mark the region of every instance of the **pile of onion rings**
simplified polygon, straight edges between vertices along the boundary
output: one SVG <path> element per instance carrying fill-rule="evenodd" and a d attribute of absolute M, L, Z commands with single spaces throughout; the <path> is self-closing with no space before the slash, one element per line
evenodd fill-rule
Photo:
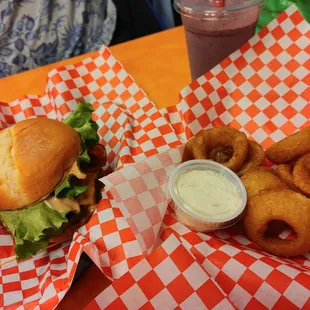
<path fill-rule="evenodd" d="M 247 194 L 247 206 L 242 223 L 245 233 L 251 240 L 265 251 L 275 255 L 289 257 L 304 254 L 310 251 L 310 239 L 307 235 L 310 231 L 310 127 L 291 135 L 269 147 L 265 153 L 263 149 L 258 143 L 248 140 L 245 134 L 236 129 L 225 127 L 219 127 L 206 130 L 187 142 L 185 146 L 183 161 L 195 159 L 206 159 L 216 161 L 231 169 L 239 176 L 245 187 Z M 280 233 L 290 228 L 295 233 L 296 238 L 288 240 L 279 237 Z M 274 169 L 261 166 L 266 155 L 270 162 L 277 165 Z"/>
<path fill-rule="evenodd" d="M 285 138 L 274 144 L 266 150 L 266 158 L 273 163 L 278 165 L 276 169 L 279 175 L 292 189 L 300 192 L 307 196 L 310 196 L 310 126 Z"/>
<path fill-rule="evenodd" d="M 229 168 L 240 176 L 252 169 L 261 165 L 265 157 L 264 149 L 256 142 L 248 140 L 245 134 L 236 129 L 228 127 L 219 127 L 217 128 L 207 129 L 186 143 L 183 158 L 183 162 L 188 160 L 197 159 L 208 159 L 220 163 Z"/>
<path fill-rule="evenodd" d="M 310 126 L 277 142 L 266 150 L 266 158 L 276 165 L 276 173 L 273 169 L 261 167 L 247 172 L 241 178 L 245 186 L 248 196 L 248 200 L 247 209 L 243 221 L 245 231 L 250 239 L 264 250 L 272 254 L 282 256 L 289 257 L 304 254 L 310 251 L 310 239 L 308 236 L 310 228 Z M 282 240 L 278 235 L 283 229 L 288 227 L 295 232 L 296 238 L 291 240 Z M 272 233 L 267 234 L 267 230 L 272 227 Z"/>

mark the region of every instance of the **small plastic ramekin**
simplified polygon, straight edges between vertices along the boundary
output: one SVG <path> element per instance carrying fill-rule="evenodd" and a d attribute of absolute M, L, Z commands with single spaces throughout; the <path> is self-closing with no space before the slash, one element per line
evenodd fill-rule
<path fill-rule="evenodd" d="M 231 226 L 238 222 L 242 217 L 245 210 L 247 200 L 247 196 L 245 188 L 241 180 L 233 171 L 222 165 L 213 161 L 207 160 L 192 160 L 183 163 L 176 167 L 169 178 L 168 187 L 168 192 L 170 203 L 179 221 L 192 230 L 199 232 L 208 232 L 226 228 Z M 240 203 L 235 207 L 237 211 L 227 216 L 220 216 L 217 218 L 212 218 L 201 215 L 197 215 L 197 213 L 191 212 L 191 207 L 184 201 L 180 198 L 176 190 L 177 186 L 176 185 L 178 180 L 183 174 L 195 170 L 210 170 L 217 173 L 226 178 L 235 185 L 237 192 L 240 197 Z"/>

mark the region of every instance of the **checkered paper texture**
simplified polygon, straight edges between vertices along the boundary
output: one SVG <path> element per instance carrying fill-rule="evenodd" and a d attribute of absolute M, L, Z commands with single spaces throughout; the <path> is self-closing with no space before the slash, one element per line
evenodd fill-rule
<path fill-rule="evenodd" d="M 89 305 L 89 309 L 115 308 L 144 309 L 162 309 L 166 304 L 166 309 L 180 308 L 185 309 L 199 308 L 229 309 L 228 304 L 240 309 L 310 309 L 310 254 L 292 259 L 281 259 L 263 252 L 237 231 L 231 229 L 205 235 L 192 232 L 177 221 L 172 211 L 168 208 L 160 232 L 163 243 L 144 259 L 102 293 Z M 180 139 L 184 142 L 194 135 L 209 127 L 224 125 L 232 126 L 241 130 L 266 147 L 299 129 L 309 125 L 308 120 L 310 92 L 310 61 L 310 28 L 293 5 L 239 50 L 226 59 L 218 66 L 181 91 L 181 103 L 177 106 L 162 110 L 168 122 L 172 124 Z M 167 246 L 172 235 L 178 239 L 185 253 L 190 254 L 205 272 L 194 274 L 201 287 L 211 279 L 213 284 L 204 299 L 197 293 L 197 289 L 186 276 L 188 270 L 179 267 L 182 255 L 172 245 Z M 163 261 L 162 256 L 169 257 L 169 263 L 156 269 L 158 263 Z M 122 179 L 122 188 L 131 188 L 131 182 Z M 121 193 L 115 187 L 109 191 L 115 196 Z M 218 297 L 217 302 L 211 305 L 213 293 Z M 225 306 L 221 308 L 221 302 L 226 302 Z M 174 285 L 178 281 L 177 292 Z M 149 283 L 155 283 L 151 288 Z M 168 249 L 169 253 L 162 248 Z"/>
<path fill-rule="evenodd" d="M 212 278 L 202 267 L 196 260 L 194 256 L 187 250 L 180 239 L 172 234 L 145 259 L 136 264 L 133 268 L 121 278 L 110 286 L 86 307 L 86 309 L 171 309 L 179 308 L 186 309 L 235 309 L 229 299 L 225 297 L 225 294 Z"/>
<path fill-rule="evenodd" d="M 150 254 L 156 242 L 167 207 L 166 185 L 171 171 L 181 162 L 182 149 L 176 148 L 148 158 L 143 161 L 124 168 L 102 179 L 105 184 L 105 193 L 94 214 L 90 220 L 84 227 L 79 230 L 79 234 L 96 246 L 99 251 L 99 258 L 97 264 L 109 279 L 118 279 L 139 261 L 149 254 Z"/>
<path fill-rule="evenodd" d="M 208 234 L 194 233 L 179 222 L 171 208 L 166 209 L 168 204 L 166 191 L 169 172 L 180 163 L 184 147 L 177 148 L 167 151 L 125 168 L 105 178 L 109 200 L 101 202 L 98 209 L 101 214 L 102 207 L 111 213 L 111 207 L 120 211 L 118 218 L 108 221 L 104 218 L 96 220 L 96 225 L 89 223 L 93 238 L 97 238 L 101 244 L 100 227 L 111 226 L 111 221 L 127 221 L 126 234 L 122 233 L 122 224 L 118 225 L 120 238 L 116 239 L 114 230 L 105 236 L 105 244 L 115 245 L 110 252 L 100 256 L 102 266 L 106 257 L 113 257 L 117 265 L 103 269 L 106 275 L 116 280 L 89 304 L 87 309 L 173 309 L 177 308 L 186 309 L 206 308 L 211 309 L 307 309 L 310 305 L 310 272 L 309 255 L 292 259 L 281 259 L 263 252 L 243 235 L 238 227 Z M 102 229 L 106 234 L 109 229 Z M 97 240 L 91 240 L 95 245 Z"/>
<path fill-rule="evenodd" d="M 45 94 L 39 96 L 29 95 L 10 103 L 0 103 L 0 128 L 5 128 L 25 118 L 40 117 L 47 117 L 60 120 L 67 116 L 76 106 L 77 100 L 81 98 L 91 103 L 95 110 L 93 117 L 100 127 L 99 132 L 102 142 L 106 147 L 108 155 L 108 169 L 116 169 L 169 149 L 181 144 L 172 127 L 150 101 L 122 66 L 113 56 L 107 48 L 103 47 L 95 57 L 89 58 L 79 63 L 56 69 L 49 73 Z M 123 246 L 123 250 L 129 247 L 130 253 L 126 264 L 119 264 L 113 257 L 115 251 L 114 242 L 119 236 L 109 236 L 112 245 L 104 244 L 104 237 L 93 246 L 91 231 L 84 234 L 76 234 L 72 243 L 55 246 L 25 262 L 18 263 L 14 260 L 6 263 L 13 255 L 13 240 L 6 232 L 0 231 L 0 308 L 10 306 L 14 308 L 25 306 L 51 309 L 57 305 L 68 289 L 72 281 L 82 251 L 87 252 L 92 258 L 108 275 L 118 277 L 128 270 L 139 258 L 140 250 L 136 250 L 135 255 L 131 254 L 133 243 Z M 101 236 L 109 234 L 111 229 L 121 230 L 120 236 L 130 237 L 127 221 L 119 219 L 116 226 L 105 225 L 107 232 L 101 232 Z M 119 209 L 115 208 L 110 210 L 100 209 L 104 202 L 110 203 L 108 198 L 103 193 L 103 200 L 98 209 L 103 212 L 95 214 L 90 223 L 94 223 L 97 217 L 102 218 L 113 211 L 113 217 L 121 217 Z M 137 256 L 132 259 L 130 255 Z M 85 231 L 85 226 L 81 231 Z"/>
<path fill-rule="evenodd" d="M 88 225 L 80 230 L 80 233 L 75 235 L 74 241 L 69 248 L 59 246 L 62 253 L 55 262 L 50 263 L 51 253 L 54 253 L 54 249 L 50 249 L 47 254 L 43 253 L 47 258 L 45 258 L 45 264 L 41 262 L 44 268 L 40 268 L 38 273 L 37 266 L 41 267 L 40 263 L 35 263 L 24 270 L 23 279 L 21 276 L 22 271 L 19 270 L 19 263 L 16 267 L 15 262 L 10 265 L 6 265 L 7 271 L 1 279 L 2 283 L 1 291 L 4 291 L 2 304 L 10 303 L 12 300 L 17 301 L 20 305 L 34 300 L 30 307 L 37 305 L 37 301 L 40 297 L 40 304 L 51 308 L 57 304 L 68 288 L 68 281 L 71 282 L 81 251 L 83 250 L 87 251 L 97 264 L 102 266 L 103 271 L 111 277 L 117 278 L 122 276 L 128 269 L 132 267 L 151 251 L 153 245 L 146 236 L 155 234 L 157 230 L 149 227 L 140 227 L 135 220 L 130 221 L 130 217 L 126 218 L 126 212 L 124 217 L 121 210 L 123 201 L 117 201 L 116 191 L 110 188 L 110 192 L 106 193 L 95 214 Z M 266 280 L 254 294 L 255 289 L 250 285 L 236 283 L 236 277 L 229 274 L 227 270 L 231 265 L 225 265 L 225 259 L 219 260 L 226 255 L 222 255 L 217 245 L 221 244 L 222 236 L 217 236 L 212 239 L 207 239 L 211 236 L 202 236 L 195 234 L 192 237 L 195 243 L 200 237 L 203 241 L 203 245 L 207 244 L 206 251 L 201 250 L 202 255 L 194 249 L 190 249 L 196 259 L 205 257 L 204 265 L 209 266 L 204 269 L 207 274 L 212 262 L 207 256 L 210 244 L 214 244 L 214 263 L 220 261 L 224 266 L 218 265 L 213 266 L 213 270 L 220 269 L 220 277 L 211 282 L 220 290 L 221 294 L 229 294 L 229 296 L 219 300 L 213 305 L 219 305 L 226 299 L 237 303 L 240 297 L 248 296 L 244 291 L 247 287 L 252 298 L 245 305 L 263 305 L 268 308 L 272 304 L 280 307 L 287 306 L 301 308 L 306 308 L 309 302 L 308 297 L 309 287 L 307 287 L 308 279 L 308 273 L 307 271 L 308 261 L 303 259 L 301 263 L 288 261 L 280 261 L 281 268 L 275 268 L 276 263 L 273 260 L 269 261 L 270 266 L 281 271 L 272 275 L 275 276 L 265 285 Z M 39 97 L 29 96 L 22 101 L 23 105 L 17 102 L 15 112 L 10 112 L 6 105 L 3 105 L 4 116 L 3 125 L 10 124 L 17 120 L 27 117 L 48 115 L 50 117 L 60 117 L 66 114 L 70 108 L 70 102 L 75 103 L 70 96 L 76 99 L 82 95 L 86 99 L 92 102 L 96 108 L 96 116 L 98 110 L 104 103 L 98 101 L 101 95 L 101 92 L 105 84 L 114 78 L 113 73 L 117 72 L 119 65 L 107 51 L 107 49 L 103 49 L 100 56 L 108 63 L 109 59 L 113 59 L 108 67 L 104 61 L 100 69 L 104 74 L 105 80 L 99 81 L 100 77 L 93 83 L 88 73 L 95 71 L 93 64 L 97 59 L 89 59 L 80 64 L 81 68 L 78 72 L 75 66 L 62 68 L 51 73 L 47 90 L 47 95 Z M 104 137 L 104 141 L 108 141 L 108 149 L 113 155 L 118 154 L 120 159 L 118 164 L 110 157 L 110 164 L 120 166 L 138 159 L 134 156 L 141 154 L 148 156 L 162 151 L 166 148 L 172 147 L 180 144 L 171 130 L 170 124 L 165 123 L 161 115 L 158 111 L 154 112 L 152 120 L 161 120 L 154 125 L 163 126 L 167 131 L 165 137 L 169 142 L 168 147 L 161 145 L 162 137 L 155 140 L 158 144 L 156 149 L 147 148 L 141 151 L 139 148 L 135 149 L 134 144 L 116 143 L 112 136 L 109 141 L 109 134 Z M 185 132 L 187 137 L 194 133 L 191 128 L 195 128 L 195 122 L 191 122 L 190 112 L 186 114 L 192 107 L 195 112 L 195 103 L 191 102 L 188 98 L 184 98 L 179 108 L 167 110 L 166 118 L 171 121 L 177 133 L 184 137 Z M 197 292 L 200 286 L 185 300 L 178 299 L 173 293 L 173 289 L 169 290 L 171 286 L 167 287 L 170 283 L 165 283 L 161 280 L 166 287 L 164 294 L 169 291 L 168 298 L 170 301 L 182 305 L 183 308 L 189 307 L 186 303 L 192 301 L 200 304 L 203 300 Z M 177 222 L 172 215 L 168 213 L 164 219 L 164 222 L 167 227 L 163 231 L 163 235 L 168 234 L 170 230 L 177 235 L 180 240 L 186 230 L 184 226 Z M 127 101 L 125 107 L 121 102 L 121 95 L 115 98 L 115 92 L 108 87 L 105 91 L 111 96 L 106 99 L 116 101 L 119 107 L 124 111 L 128 110 Z M 279 288 L 274 282 L 281 272 L 285 275 L 289 275 L 289 280 Z M 68 258 L 67 269 L 61 267 L 60 278 L 55 275 L 55 270 L 59 270 L 59 261 L 66 265 L 66 254 Z M 275 292 L 270 298 L 265 289 L 271 287 L 275 290 L 281 292 L 281 297 Z M 103 236 L 93 241 L 94 243 L 87 241 L 96 238 L 96 230 L 100 228 L 95 226 L 100 226 L 101 231 Z M 212 125 L 218 125 L 223 117 L 216 109 L 216 113 L 221 116 L 212 120 Z M 108 121 L 113 116 L 121 119 L 119 112 L 113 115 L 115 111 L 111 110 L 109 117 L 104 121 Z M 224 285 L 230 279 L 234 285 L 232 291 Z M 124 131 L 124 136 L 129 136 L 126 142 L 132 142 L 130 134 L 132 130 Z M 148 133 L 155 129 L 153 124 L 148 123 L 146 126 Z M 112 240 L 120 240 L 122 244 L 118 247 L 114 247 Z M 259 253 L 252 250 L 251 253 L 257 261 L 259 259 Z M 288 10 L 286 14 L 290 15 L 296 21 L 296 16 L 293 12 Z M 238 240 L 243 237 L 234 236 L 228 234 L 231 240 Z M 242 265 L 247 266 L 238 256 L 238 259 L 234 258 L 233 263 L 235 260 Z M 121 286 L 127 282 L 122 278 L 114 283 L 120 283 Z M 111 220 L 110 225 L 105 225 L 105 220 L 103 216 Z M 142 236 L 136 238 L 133 234 L 134 229 Z M 131 153 L 124 155 L 120 150 L 131 150 Z M 197 132 L 208 125 L 209 119 L 204 126 L 196 128 Z M 144 285 L 142 297 L 146 295 L 147 286 Z M 160 296 L 161 291 L 157 291 L 157 287 L 153 293 Z M 131 258 L 126 259 L 127 252 L 125 251 L 130 251 Z M 140 121 L 143 123 L 145 119 L 145 115 L 141 115 Z M 186 281 L 180 282 L 186 285 L 191 282 L 187 278 Z M 113 131 L 112 124 L 106 130 L 109 132 Z M 140 126 L 135 127 L 134 133 L 139 132 Z M 199 122 L 203 124 L 203 118 L 198 116 Z M 231 244 L 233 249 L 237 248 L 237 244 Z M 5 240 L 5 244 L 9 247 L 9 240 Z M 240 308 L 244 308 L 244 305 L 236 304 Z M 187 109 L 181 106 L 187 103 Z M 248 279 L 248 274 L 244 274 L 245 279 Z M 161 193 L 157 196 L 155 193 L 155 197 L 162 197 Z M 260 254 L 263 258 L 269 255 Z M 161 174 L 157 174 L 157 178 L 161 178 Z M 261 276 L 260 268 L 257 275 Z M 36 286 L 33 281 L 38 279 Z M 111 63 L 114 63 L 112 71 L 111 69 Z M 147 106 L 145 112 L 152 106 Z M 140 142 L 145 142 L 145 136 Z M 123 246 L 127 241 L 129 246 Z M 177 260 L 171 264 L 177 265 Z M 215 288 L 209 291 L 215 293 Z M 195 89 L 194 83 L 190 88 Z M 111 248 L 107 249 L 110 241 Z M 67 86 L 70 90 L 63 90 Z M 90 229 L 94 229 L 93 235 Z M 114 151 L 110 149 L 115 146 Z M 183 243 L 188 246 L 187 241 Z M 235 125 L 232 123 L 226 122 L 228 124 Z M 153 172 L 156 179 L 155 171 L 151 171 Z M 284 17 L 283 22 L 287 22 Z M 75 84 L 71 84 L 74 79 Z M 67 104 L 63 104 L 65 99 Z M 265 265 L 260 265 L 262 269 Z M 148 302 L 146 306 L 151 306 Z M 70 78 L 67 76 L 69 71 Z M 139 108 L 137 105 L 134 110 Z M 181 118 L 177 119 L 178 114 Z M 96 84 L 101 86 L 97 88 Z M 95 98 L 96 102 L 91 100 Z M 144 230 L 148 232 L 143 234 Z M 133 228 L 135 224 L 137 228 Z M 157 253 L 157 249 L 153 252 Z M 154 306 L 154 302 L 150 304 Z M 52 102 L 51 107 L 49 102 Z M 26 292 L 27 289 L 32 289 Z"/>
<path fill-rule="evenodd" d="M 309 125 L 310 111 L 310 72 L 310 27 L 294 5 L 284 12 L 243 46 L 220 64 L 182 90 L 180 104 L 167 110 L 166 119 L 174 126 L 175 130 L 182 140 L 185 141 L 205 128 L 223 125 L 229 125 L 241 130 L 266 147 L 290 134 L 298 129 Z"/>
<path fill-rule="evenodd" d="M 127 273 L 105 290 L 90 303 L 86 309 L 224 309 L 309 309 L 309 272 L 299 265 L 289 261 L 285 263 L 274 256 L 259 253 L 243 236 L 231 234 L 225 231 L 207 235 L 197 234 L 189 230 L 177 221 L 173 214 L 165 216 L 164 223 L 171 228 L 166 228 L 162 236 L 165 241 L 149 255 L 138 263 Z"/>

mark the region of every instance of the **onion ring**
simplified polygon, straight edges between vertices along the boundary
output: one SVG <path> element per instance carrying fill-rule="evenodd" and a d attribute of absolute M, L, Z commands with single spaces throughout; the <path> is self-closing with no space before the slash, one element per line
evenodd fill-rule
<path fill-rule="evenodd" d="M 265 153 L 261 145 L 260 145 L 256 142 L 248 140 L 248 151 L 246 159 L 241 168 L 236 175 L 241 176 L 245 174 L 245 173 L 251 169 L 258 167 L 261 165 L 265 157 Z"/>
<path fill-rule="evenodd" d="M 310 200 L 302 195 L 291 190 L 283 189 L 274 189 L 261 192 L 249 201 L 246 213 L 243 219 L 244 227 L 247 234 L 250 239 L 265 251 L 275 255 L 287 257 L 295 256 L 304 254 L 310 250 L 310 240 L 309 236 L 310 222 Z M 295 232 L 297 236 L 294 240 L 284 240 L 277 237 L 267 237 L 264 235 L 268 227 L 268 223 L 275 220 L 282 221 L 289 225 Z"/>
<path fill-rule="evenodd" d="M 193 154 L 193 150 L 192 150 L 194 142 L 195 142 L 195 138 L 193 138 L 189 140 L 188 141 L 185 145 L 184 151 L 183 153 L 182 162 L 183 162 L 187 161 L 192 160 L 194 159 Z"/>
<path fill-rule="evenodd" d="M 232 157 L 233 151 L 231 147 L 220 146 L 210 150 L 208 153 L 208 159 L 212 160 L 219 163 L 223 163 L 229 161 L 230 158 Z"/>
<path fill-rule="evenodd" d="M 306 127 L 306 128 L 285 138 L 274 144 L 266 150 L 266 157 L 273 163 L 277 164 L 281 164 L 286 163 L 293 160 L 302 155 L 310 151 L 310 127 Z"/>
<path fill-rule="evenodd" d="M 288 189 L 289 187 L 276 173 L 273 169 L 265 167 L 259 167 L 251 170 L 247 172 L 241 177 L 241 181 L 242 181 L 245 187 L 247 194 L 247 198 L 250 199 L 259 193 L 260 191 L 270 189 L 276 189 L 281 188 Z"/>
<path fill-rule="evenodd" d="M 193 146 L 193 155 L 195 159 L 208 159 L 208 150 L 210 150 L 219 147 L 231 147 L 233 151 L 231 158 L 227 162 L 221 163 L 225 166 L 234 171 L 238 171 L 242 165 L 246 158 L 248 150 L 248 141 L 246 135 L 238 130 L 233 128 L 223 127 L 219 127 L 206 130 L 195 138 L 195 142 Z"/>
<path fill-rule="evenodd" d="M 298 189 L 302 192 L 307 195 L 310 195 L 310 154 L 308 153 L 299 158 L 296 162 L 293 169 L 293 182 L 297 189 Z"/>
<path fill-rule="evenodd" d="M 281 178 L 290 186 L 293 188 L 295 188 L 293 181 L 293 176 L 292 171 L 293 173 L 294 164 L 295 163 L 291 162 L 286 164 L 281 164 L 276 167 L 276 171 Z"/>
<path fill-rule="evenodd" d="M 194 159 L 207 159 L 207 145 L 208 145 L 205 140 L 205 132 L 202 132 L 196 137 L 192 147 L 192 150 Z"/>

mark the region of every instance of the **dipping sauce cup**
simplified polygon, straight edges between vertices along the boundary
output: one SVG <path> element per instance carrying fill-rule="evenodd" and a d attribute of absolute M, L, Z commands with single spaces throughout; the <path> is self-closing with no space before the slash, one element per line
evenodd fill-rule
<path fill-rule="evenodd" d="M 241 219 L 244 212 L 247 200 L 247 196 L 245 188 L 241 180 L 234 172 L 222 165 L 213 161 L 205 160 L 192 160 L 183 163 L 176 167 L 169 178 L 168 187 L 168 193 L 171 205 L 174 210 L 179 221 L 189 228 L 198 232 L 208 232 L 229 227 L 235 224 Z"/>

